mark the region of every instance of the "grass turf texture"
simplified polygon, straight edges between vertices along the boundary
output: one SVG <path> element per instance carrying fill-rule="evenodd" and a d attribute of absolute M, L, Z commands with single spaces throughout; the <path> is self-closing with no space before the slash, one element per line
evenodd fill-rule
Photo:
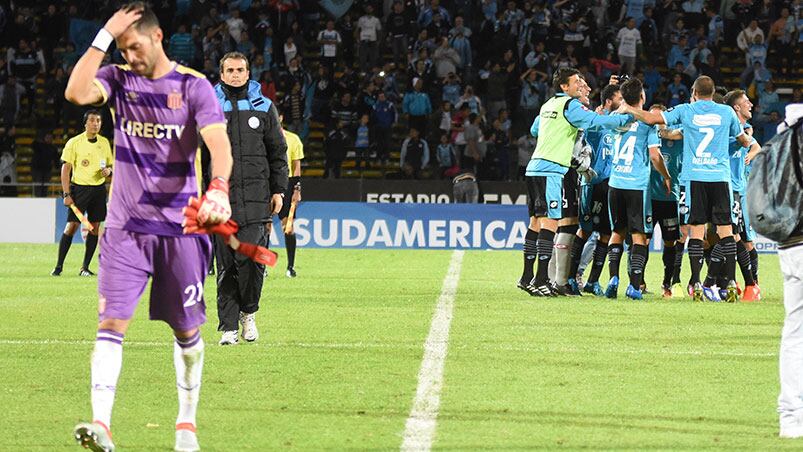
<path fill-rule="evenodd" d="M 701 449 L 710 448 L 763 450 L 801 447 L 801 442 L 777 439 L 777 349 L 783 316 L 781 277 L 776 256 L 760 256 L 764 301 L 754 304 L 694 303 L 687 299 L 666 301 L 649 294 L 645 302 L 625 301 L 622 288 L 619 301 L 593 297 L 550 299 L 531 298 L 513 286 L 520 272 L 521 252 L 466 252 L 451 329 L 435 449 Z M 202 330 L 207 346 L 199 419 L 199 437 L 204 450 L 341 449 L 398 449 L 415 393 L 423 346 L 450 257 L 449 251 L 300 250 L 298 260 L 299 279 L 290 280 L 274 269 L 266 283 L 258 323 L 263 337 L 256 343 L 223 348 L 217 345 L 214 278 L 206 281 L 209 322 Z M 3 383 L 0 392 L 0 450 L 76 450 L 70 434 L 75 422 L 89 419 L 89 358 L 95 337 L 96 279 L 76 276 L 84 248 L 73 246 L 61 278 L 49 277 L 57 246 L 0 245 L 0 260 L 6 262 L 0 280 L 0 366 Z M 165 324 L 147 321 L 147 302 L 141 303 L 124 345 L 124 361 L 113 419 L 114 438 L 120 450 L 170 450 L 176 406 L 171 336 Z M 654 291 L 660 287 L 661 258 L 653 253 L 648 265 L 647 283 Z"/>

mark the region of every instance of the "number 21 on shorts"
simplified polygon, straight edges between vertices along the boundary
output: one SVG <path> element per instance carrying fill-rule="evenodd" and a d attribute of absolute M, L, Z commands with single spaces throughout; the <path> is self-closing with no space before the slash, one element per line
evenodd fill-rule
<path fill-rule="evenodd" d="M 202 301 L 203 297 L 204 288 L 203 283 L 199 282 L 198 283 L 189 285 L 184 289 L 184 293 L 187 297 L 183 304 L 183 308 L 188 308 L 193 306 Z"/>

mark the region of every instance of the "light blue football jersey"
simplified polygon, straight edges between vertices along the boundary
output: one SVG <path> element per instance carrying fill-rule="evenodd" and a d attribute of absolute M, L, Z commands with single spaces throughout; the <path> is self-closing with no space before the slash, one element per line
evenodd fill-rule
<path fill-rule="evenodd" d="M 648 190 L 650 178 L 650 168 L 649 147 L 661 147 L 661 141 L 655 128 L 640 122 L 635 122 L 625 131 L 617 131 L 613 137 L 613 146 L 614 154 L 611 161 L 611 170 L 609 182 L 609 186 L 614 188 L 636 190 Z"/>
<path fill-rule="evenodd" d="M 718 104 L 708 100 L 703 100 L 688 104 L 682 104 L 661 113 L 668 126 L 682 125 L 684 134 L 684 149 L 682 167 L 683 181 L 720 182 L 727 182 L 731 180 L 729 145 L 729 138 L 735 138 L 744 132 L 733 109 L 726 105 Z"/>
<path fill-rule="evenodd" d="M 661 151 L 669 174 L 671 178 L 671 193 L 667 195 L 663 182 L 663 176 L 654 168 L 651 169 L 650 187 L 651 191 L 651 199 L 663 201 L 678 201 L 680 192 L 680 182 L 681 162 L 683 155 L 683 140 L 671 140 L 661 139 Z"/>
<path fill-rule="evenodd" d="M 740 193 L 744 193 L 746 189 L 748 172 L 747 167 L 745 163 L 745 159 L 749 151 L 749 147 L 744 147 L 734 138 L 730 138 L 729 147 L 731 154 L 730 164 L 731 172 L 731 184 L 732 190 Z M 742 128 L 746 130 L 752 127 L 748 122 Z M 751 138 L 751 144 L 757 140 Z"/>

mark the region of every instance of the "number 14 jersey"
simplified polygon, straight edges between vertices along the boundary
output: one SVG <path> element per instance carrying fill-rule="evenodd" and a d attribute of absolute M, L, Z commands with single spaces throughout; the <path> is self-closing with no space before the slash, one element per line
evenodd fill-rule
<path fill-rule="evenodd" d="M 651 166 L 648 148 L 661 146 L 661 141 L 658 137 L 655 128 L 640 122 L 633 122 L 626 131 L 618 130 L 613 133 L 613 157 L 611 161 L 611 173 L 608 186 L 620 189 L 639 190 L 647 190 L 649 186 Z"/>

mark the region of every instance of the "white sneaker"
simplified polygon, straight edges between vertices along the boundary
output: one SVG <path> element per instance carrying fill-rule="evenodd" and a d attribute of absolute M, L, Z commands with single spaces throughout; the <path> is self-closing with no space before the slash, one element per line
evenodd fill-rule
<path fill-rule="evenodd" d="M 238 331 L 234 330 L 232 331 L 224 331 L 219 342 L 219 345 L 236 345 L 238 342 Z"/>
<path fill-rule="evenodd" d="M 799 438 L 803 437 L 803 418 L 796 416 L 791 416 L 787 415 L 785 416 L 781 416 L 780 423 L 780 429 L 779 438 Z"/>
<path fill-rule="evenodd" d="M 176 452 L 196 452 L 201 450 L 198 442 L 196 433 L 194 430 L 194 426 L 187 424 L 190 428 L 177 428 L 176 433 L 176 438 L 174 450 Z"/>
<path fill-rule="evenodd" d="M 102 424 L 97 421 L 92 423 L 79 423 L 74 429 L 74 436 L 76 440 L 83 448 L 88 449 L 94 452 L 115 452 L 115 447 L 112 441 L 111 435 L 107 428 Z"/>
<path fill-rule="evenodd" d="M 255 313 L 245 314 L 247 313 L 240 312 L 240 322 L 242 326 L 242 335 L 243 339 L 249 342 L 255 341 L 259 336 L 255 321 Z"/>

